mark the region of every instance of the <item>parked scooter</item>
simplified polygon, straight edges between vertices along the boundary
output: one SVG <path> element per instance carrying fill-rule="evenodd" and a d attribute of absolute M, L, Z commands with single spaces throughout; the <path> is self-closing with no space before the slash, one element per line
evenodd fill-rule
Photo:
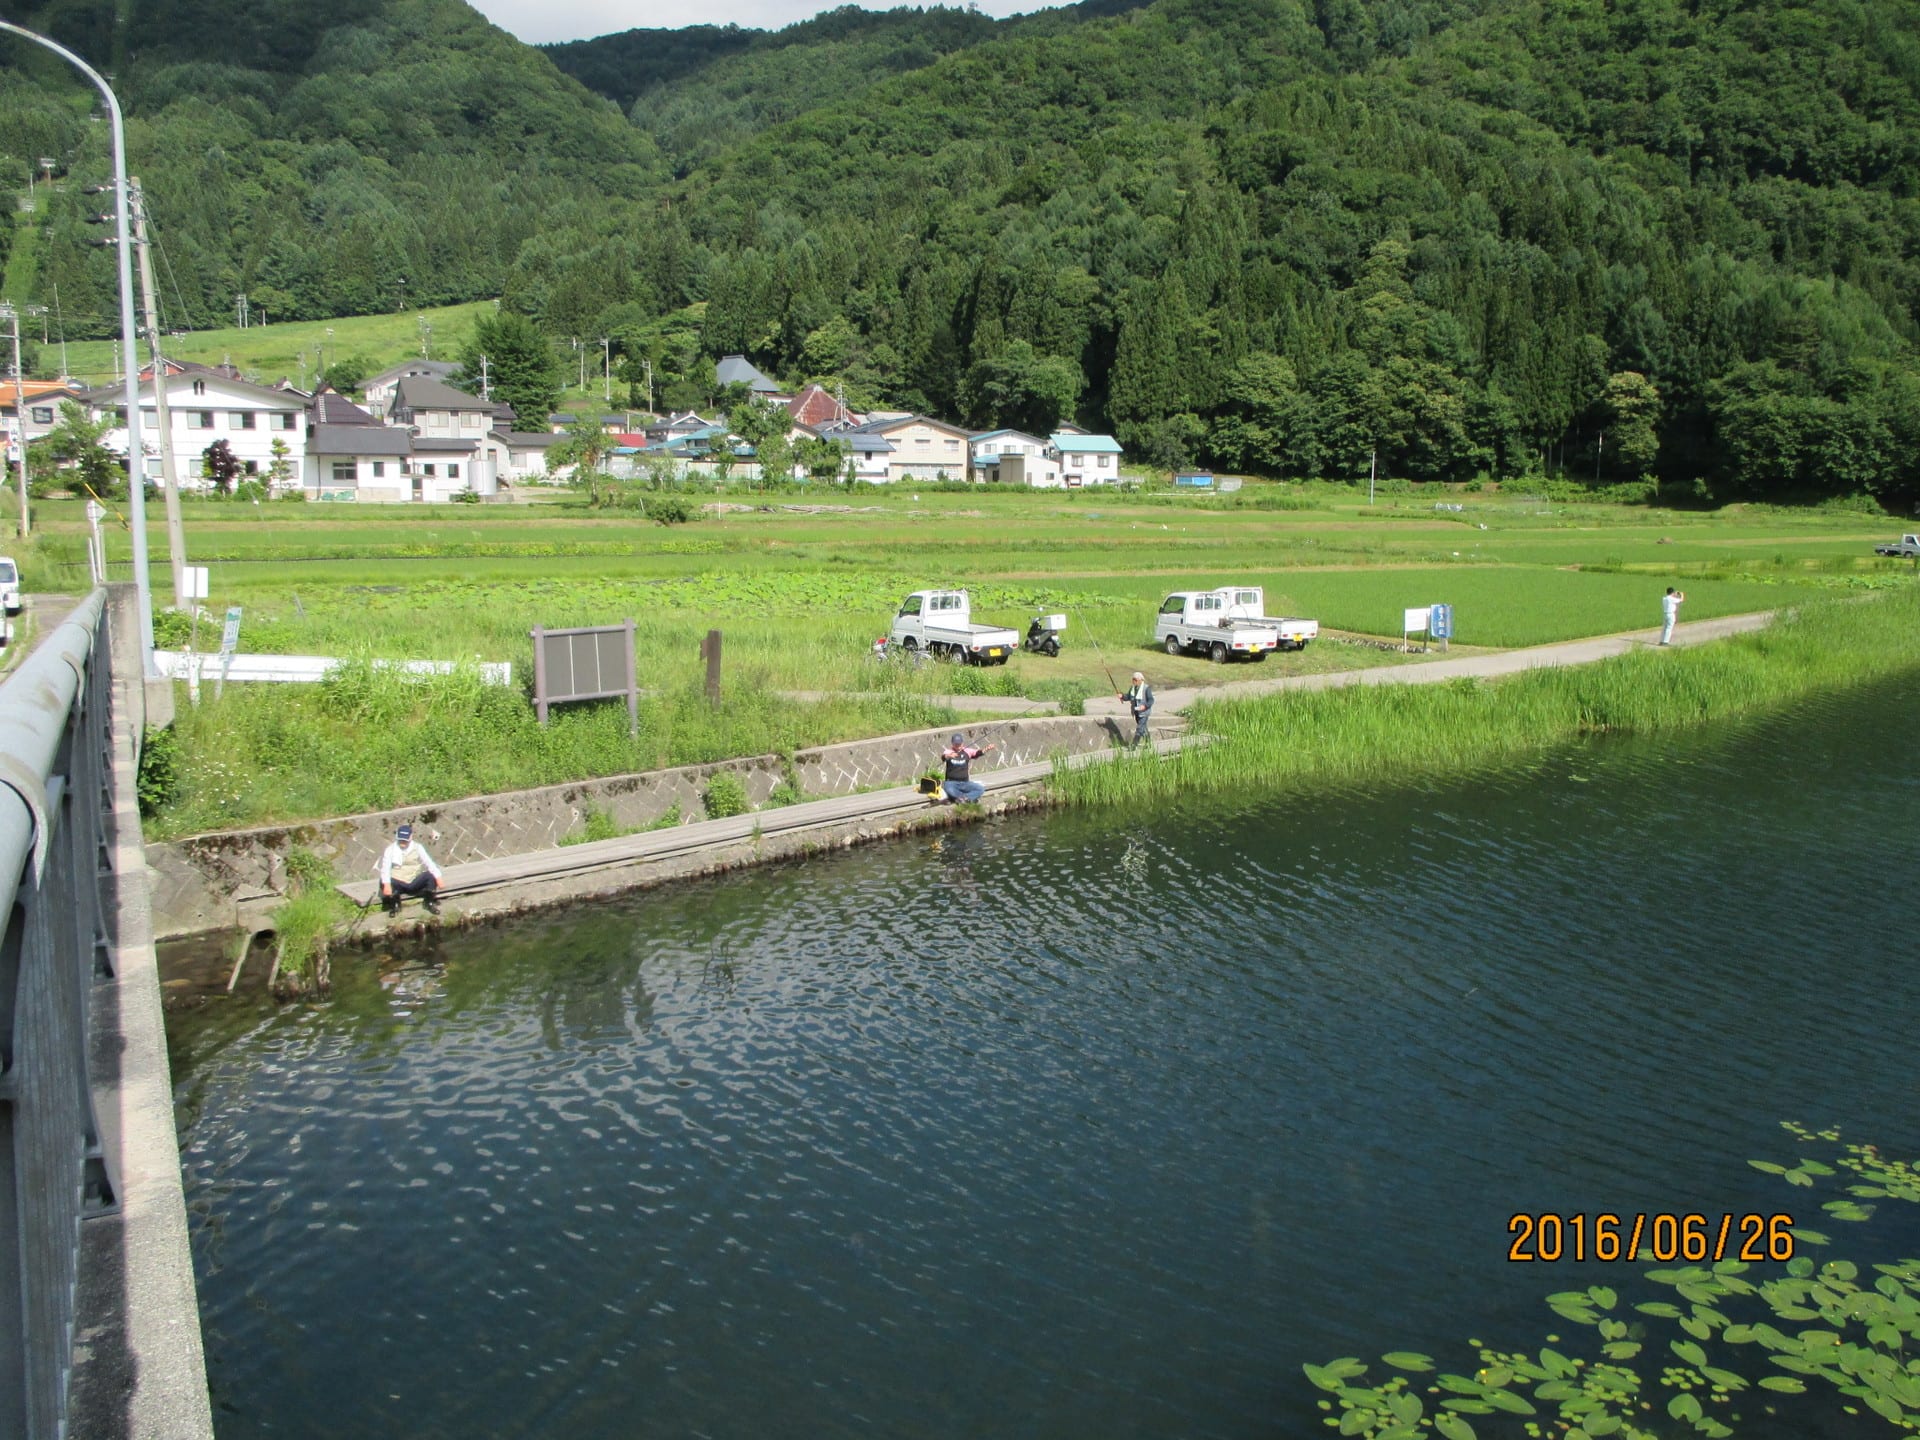
<path fill-rule="evenodd" d="M 1058 656 L 1061 648 L 1060 635 L 1066 629 L 1067 620 L 1064 614 L 1035 615 L 1029 626 L 1022 642 L 1023 649 L 1029 652 L 1054 657 Z"/>

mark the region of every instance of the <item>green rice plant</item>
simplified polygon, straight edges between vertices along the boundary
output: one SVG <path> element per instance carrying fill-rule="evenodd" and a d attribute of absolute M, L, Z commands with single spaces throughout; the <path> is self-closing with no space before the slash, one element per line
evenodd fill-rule
<path fill-rule="evenodd" d="M 1499 680 L 1458 679 L 1438 684 L 1366 686 L 1198 702 L 1191 712 L 1192 729 L 1211 741 L 1160 759 L 1143 753 L 1117 763 L 1056 772 L 1051 783 L 1061 798 L 1080 804 L 1163 804 L 1183 794 L 1249 791 L 1465 771 L 1590 734 L 1639 733 L 1693 726 L 1774 707 L 1808 696 L 1920 668 L 1920 590 L 1909 588 L 1862 599 L 1823 601 L 1801 606 L 1765 630 L 1675 652 L 1648 649 L 1589 665 L 1533 670 Z"/>

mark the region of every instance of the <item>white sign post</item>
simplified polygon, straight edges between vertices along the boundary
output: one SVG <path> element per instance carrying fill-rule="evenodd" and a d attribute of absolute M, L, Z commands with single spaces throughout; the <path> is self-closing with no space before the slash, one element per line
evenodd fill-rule
<path fill-rule="evenodd" d="M 1429 632 L 1431 621 L 1431 606 L 1406 608 L 1403 617 L 1403 648 L 1411 650 L 1411 637 L 1417 633 L 1425 637 Z"/>
<path fill-rule="evenodd" d="M 220 699 L 226 675 L 236 651 L 242 613 L 242 607 L 232 606 L 227 609 L 219 656 L 221 667 L 219 675 L 216 679 L 215 699 Z"/>

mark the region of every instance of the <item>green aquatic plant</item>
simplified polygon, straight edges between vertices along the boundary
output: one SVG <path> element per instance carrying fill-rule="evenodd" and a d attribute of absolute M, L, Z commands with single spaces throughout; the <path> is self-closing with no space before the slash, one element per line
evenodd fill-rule
<path fill-rule="evenodd" d="M 1183 794 L 1253 791 L 1470 770 L 1599 733 L 1641 733 L 1689 727 L 1780 706 L 1796 699 L 1920 669 L 1920 590 L 1908 589 L 1802 604 L 1763 630 L 1677 651 L 1644 649 L 1588 665 L 1531 670 L 1499 680 L 1455 679 L 1444 683 L 1362 686 L 1197 702 L 1190 712 L 1192 730 L 1211 742 L 1140 763 L 1057 770 L 1051 785 L 1069 803 L 1164 804 Z"/>
<path fill-rule="evenodd" d="M 1904 1433 L 1920 1429 L 1920 1259 L 1814 1259 L 1799 1248 L 1832 1249 L 1833 1237 L 1782 1214 L 1675 1223 L 1648 1235 L 1632 1262 L 1653 1264 L 1624 1274 L 1623 1285 L 1665 1288 L 1635 1302 L 1609 1285 L 1552 1293 L 1544 1302 L 1560 1321 L 1592 1333 L 1570 1339 L 1550 1331 L 1541 1346 L 1509 1351 L 1469 1339 L 1479 1363 L 1470 1374 L 1440 1372 L 1433 1357 L 1409 1352 L 1388 1352 L 1381 1363 L 1398 1373 L 1368 1384 L 1369 1365 L 1352 1356 L 1303 1367 L 1331 1429 L 1370 1440 L 1485 1440 L 1489 1437 L 1554 1435 L 1567 1440 L 1655 1440 L 1683 1433 L 1728 1440 L 1758 1408 L 1777 1429 L 1781 1405 L 1825 1430 L 1835 1409 L 1853 1417 L 1869 1411 Z M 1841 1143 L 1840 1132 L 1785 1123 L 1797 1149 L 1835 1148 L 1828 1161 L 1799 1154 L 1792 1165 L 1755 1159 L 1750 1165 L 1808 1191 L 1834 1179 L 1844 1190 L 1819 1208 L 1836 1223 L 1866 1226 L 1885 1200 L 1920 1206 L 1920 1164 L 1888 1158 L 1871 1144 Z"/>

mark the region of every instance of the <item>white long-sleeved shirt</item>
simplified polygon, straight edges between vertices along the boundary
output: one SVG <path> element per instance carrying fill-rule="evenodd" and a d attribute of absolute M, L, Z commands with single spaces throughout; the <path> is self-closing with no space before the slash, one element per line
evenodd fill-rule
<path fill-rule="evenodd" d="M 390 843 L 383 853 L 378 868 L 379 883 L 383 886 L 389 885 L 397 873 L 400 880 L 404 882 L 413 879 L 423 868 L 439 880 L 443 873 L 423 846 L 410 841 L 404 846 L 396 842 Z"/>

